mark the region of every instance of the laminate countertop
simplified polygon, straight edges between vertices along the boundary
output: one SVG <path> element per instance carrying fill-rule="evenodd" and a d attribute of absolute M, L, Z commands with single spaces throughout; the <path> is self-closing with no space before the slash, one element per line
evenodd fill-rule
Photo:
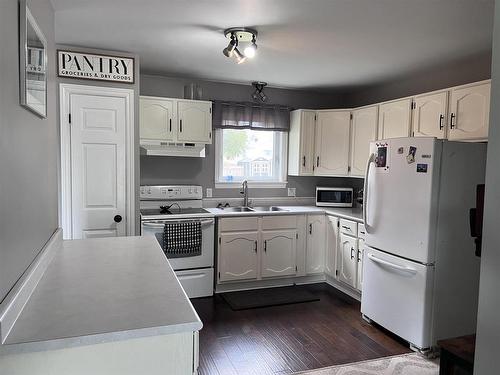
<path fill-rule="evenodd" d="M 155 238 L 147 237 L 122 237 L 64 241 L 61 247 L 55 255 L 0 349 L 0 354 L 47 350 L 143 337 L 201 330 L 202 324 Z"/>
<path fill-rule="evenodd" d="M 233 212 L 220 208 L 205 208 L 217 217 L 249 216 L 285 215 L 296 214 L 294 215 L 305 214 L 326 214 L 335 216 L 359 222 L 363 222 L 362 213 L 362 208 L 341 208 L 331 207 L 303 206 L 276 206 L 283 211 L 263 211 Z"/>

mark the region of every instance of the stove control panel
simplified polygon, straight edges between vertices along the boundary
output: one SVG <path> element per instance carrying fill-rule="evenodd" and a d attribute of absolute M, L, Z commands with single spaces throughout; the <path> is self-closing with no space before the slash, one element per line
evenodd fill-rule
<path fill-rule="evenodd" d="M 140 199 L 170 200 L 191 200 L 202 199 L 202 194 L 203 190 L 201 186 L 189 185 L 172 185 L 166 186 L 153 185 L 151 186 L 145 185 L 140 187 Z"/>

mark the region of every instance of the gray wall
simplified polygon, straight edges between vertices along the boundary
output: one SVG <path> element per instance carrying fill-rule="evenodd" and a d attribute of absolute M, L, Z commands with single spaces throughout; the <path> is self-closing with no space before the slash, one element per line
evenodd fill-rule
<path fill-rule="evenodd" d="M 19 105 L 18 32 L 18 0 L 1 0 L 0 6 L 0 186 L 0 302 L 5 296 L 49 239 L 58 226 L 57 171 L 58 140 L 56 106 L 54 24 L 54 13 L 49 0 L 29 0 L 28 6 L 47 39 L 48 45 L 48 107 L 46 119 L 41 119 Z"/>
<path fill-rule="evenodd" d="M 141 156 L 141 184 L 196 184 L 205 187 L 214 188 L 215 178 L 215 164 L 214 145 L 208 145 L 206 149 L 206 158 L 159 157 L 149 156 Z M 222 100 L 249 101 L 252 90 L 252 86 L 206 81 L 194 81 L 186 79 L 147 75 L 141 75 L 140 95 L 146 95 L 182 98 L 184 94 L 184 86 L 193 82 L 198 83 L 203 89 L 203 100 Z M 344 106 L 343 96 L 336 94 L 325 94 L 313 92 L 269 88 L 265 90 L 271 103 L 284 104 L 296 108 L 340 108 Z M 352 186 L 359 189 L 362 185 L 362 180 L 356 179 L 304 177 L 292 177 L 288 176 L 288 187 L 296 188 L 297 196 L 313 197 L 316 185 L 345 186 Z M 251 189 L 250 195 L 254 197 L 278 197 L 287 195 L 287 189 L 260 189 Z M 213 189 L 213 197 L 239 197 L 239 189 Z"/>
<path fill-rule="evenodd" d="M 55 48 L 84 53 L 94 53 L 114 56 L 121 56 L 135 58 L 135 80 L 133 84 L 114 82 L 99 81 L 61 77 L 57 77 L 56 81 L 58 85 L 61 83 L 82 85 L 89 86 L 108 87 L 128 89 L 132 89 L 134 92 L 135 103 L 134 101 L 134 131 L 136 142 L 136 147 L 134 151 L 135 167 L 135 183 L 136 187 L 134 192 L 135 198 L 136 224 L 136 233 L 139 233 L 139 228 L 140 224 L 139 219 L 139 192 L 140 170 L 139 145 L 139 106 L 138 104 L 140 80 L 140 63 L 138 55 L 126 52 L 118 51 L 106 50 L 76 46 L 58 44 Z M 59 97 L 57 103 L 57 109 L 59 113 Z"/>
<path fill-rule="evenodd" d="M 491 72 L 491 51 L 487 51 L 479 55 L 471 56 L 453 63 L 439 66 L 433 66 L 429 68 L 423 68 L 410 74 L 378 84 L 353 89 L 346 93 L 345 104 L 350 107 L 356 107 L 423 93 L 459 85 L 478 81 L 490 78 Z"/>
<path fill-rule="evenodd" d="M 500 158 L 500 108 L 498 104 L 500 100 L 500 0 L 496 0 L 493 49 L 492 89 L 488 154 L 486 174 L 486 185 L 485 208 L 483 228 L 483 243 L 481 263 L 480 289 L 478 319 L 475 368 L 474 375 L 489 375 L 498 373 L 498 359 L 499 353 L 498 344 L 500 336 L 500 321 L 499 317 L 500 305 L 500 247 L 500 169 L 498 165 Z"/>

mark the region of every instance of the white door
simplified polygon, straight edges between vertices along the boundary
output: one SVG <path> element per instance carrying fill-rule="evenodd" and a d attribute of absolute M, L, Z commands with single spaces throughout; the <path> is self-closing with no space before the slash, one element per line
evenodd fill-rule
<path fill-rule="evenodd" d="M 317 111 L 315 151 L 316 151 L 315 170 L 315 175 L 325 176 L 344 175 L 348 175 L 349 157 L 350 116 L 350 111 Z"/>
<path fill-rule="evenodd" d="M 242 233 L 221 234 L 218 252 L 218 263 L 219 281 L 249 280 L 257 278 L 257 258 L 259 236 L 258 232 L 240 232 Z"/>
<path fill-rule="evenodd" d="M 296 274 L 296 250 L 297 230 L 280 230 L 278 231 L 264 231 L 262 234 L 263 248 L 261 264 L 261 276 L 264 277 L 290 276 Z"/>
<path fill-rule="evenodd" d="M 325 214 L 319 215 L 308 215 L 307 220 L 307 234 L 306 257 L 306 274 L 324 273 L 325 255 Z"/>
<path fill-rule="evenodd" d="M 484 140 L 488 138 L 489 122 L 490 96 L 491 83 L 454 89 L 451 92 L 450 107 L 449 134 L 448 139 L 453 140 Z"/>
<path fill-rule="evenodd" d="M 365 108 L 353 111 L 351 138 L 351 150 L 350 175 L 355 176 L 364 176 L 367 161 L 369 156 L 370 142 L 375 141 L 377 137 L 378 107 L 376 105 L 371 107 Z"/>
<path fill-rule="evenodd" d="M 101 237 L 122 236 L 127 234 L 127 155 L 126 150 L 128 115 L 128 105 L 126 97 L 114 96 L 103 95 L 69 94 L 70 123 L 71 205 L 72 218 L 71 223 L 71 239 Z"/>
<path fill-rule="evenodd" d="M 140 110 L 139 114 L 140 128 L 140 138 L 145 140 L 164 141 L 174 141 L 175 127 L 173 123 L 174 119 L 174 103 L 172 100 L 148 97 L 140 97 Z"/>
<path fill-rule="evenodd" d="M 357 239 L 353 237 L 341 233 L 340 236 L 339 259 L 338 262 L 338 279 L 343 282 L 354 288 L 356 286 L 357 278 L 356 280 L 357 262 Z"/>
<path fill-rule="evenodd" d="M 385 139 L 403 137 L 408 137 L 410 133 L 411 107 L 412 103 L 411 99 L 404 99 L 388 103 L 382 104 L 379 107 L 378 135 L 378 139 Z"/>
<path fill-rule="evenodd" d="M 338 226 L 339 220 L 337 217 L 328 215 L 326 218 L 326 244 L 325 269 L 325 273 L 332 277 L 336 277 L 336 270 L 337 252 L 339 237 L 339 230 Z"/>
<path fill-rule="evenodd" d="M 434 267 L 427 266 L 390 255 L 370 248 L 365 248 L 365 257 L 363 290 L 361 302 L 361 312 L 370 319 L 411 343 L 420 348 L 427 348 L 434 344 L 431 340 L 431 323 L 434 271 Z"/>
<path fill-rule="evenodd" d="M 301 114 L 300 144 L 301 153 L 300 168 L 300 175 L 312 175 L 314 170 L 314 154 L 315 132 L 315 119 L 316 113 L 312 111 L 303 111 Z"/>
<path fill-rule="evenodd" d="M 413 136 L 418 137 L 426 136 L 429 137 L 435 137 L 443 140 L 446 136 L 446 123 L 448 103 L 448 94 L 447 90 L 442 92 L 419 96 L 414 99 L 414 108 L 412 114 Z"/>
<path fill-rule="evenodd" d="M 212 105 L 210 102 L 182 100 L 179 100 L 177 104 L 178 118 L 178 129 L 177 138 L 179 141 L 196 143 L 211 143 L 212 135 L 212 117 L 211 113 Z"/>
<path fill-rule="evenodd" d="M 361 291 L 362 290 L 363 276 L 363 264 L 364 260 L 363 259 L 364 253 L 365 241 L 362 239 L 358 239 L 357 263 L 357 277 L 356 288 Z"/>

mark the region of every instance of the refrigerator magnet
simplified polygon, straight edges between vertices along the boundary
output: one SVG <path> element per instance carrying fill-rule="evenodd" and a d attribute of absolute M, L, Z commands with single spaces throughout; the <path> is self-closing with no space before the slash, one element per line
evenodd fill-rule
<path fill-rule="evenodd" d="M 417 173 L 427 173 L 428 165 L 429 164 L 422 164 L 418 163 L 417 166 L 417 170 L 416 168 Z"/>
<path fill-rule="evenodd" d="M 409 164 L 411 164 L 415 162 L 415 157 L 417 148 L 413 146 L 411 146 L 410 145 L 409 150 L 407 157 L 406 157 L 408 165 Z"/>

